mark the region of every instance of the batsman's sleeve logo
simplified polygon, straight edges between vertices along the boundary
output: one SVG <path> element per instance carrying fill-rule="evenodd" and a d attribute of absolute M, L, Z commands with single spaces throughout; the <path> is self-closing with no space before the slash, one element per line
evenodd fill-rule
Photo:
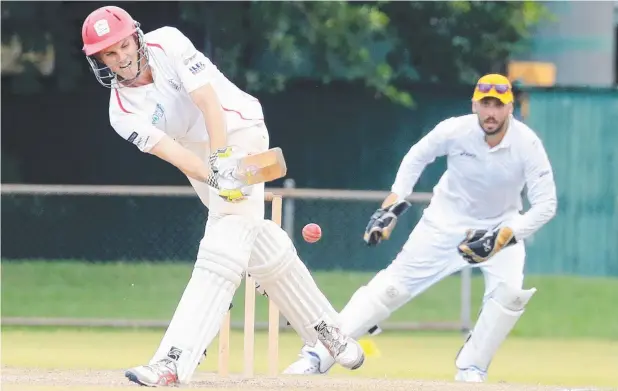
<path fill-rule="evenodd" d="M 196 63 L 190 66 L 189 65 L 189 69 L 193 75 L 195 75 L 201 72 L 206 69 L 206 67 L 204 63 L 200 61 Z"/>
<path fill-rule="evenodd" d="M 134 143 L 135 139 L 138 137 L 138 133 L 136 132 L 132 132 L 130 136 L 128 137 L 127 141 L 132 142 L 130 143 Z"/>
<path fill-rule="evenodd" d="M 132 132 L 130 136 L 126 140 L 135 145 L 140 149 L 144 149 L 146 145 L 148 140 L 149 140 L 149 136 L 147 137 L 140 137 L 138 133 L 136 132 Z"/>

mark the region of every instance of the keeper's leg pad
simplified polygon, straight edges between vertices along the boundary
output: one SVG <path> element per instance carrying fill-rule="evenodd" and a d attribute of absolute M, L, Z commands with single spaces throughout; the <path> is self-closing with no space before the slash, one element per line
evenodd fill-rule
<path fill-rule="evenodd" d="M 311 345 L 315 344 L 317 340 L 317 331 L 313 328 L 323 321 L 330 325 L 337 324 L 338 314 L 316 284 L 308 269 L 298 256 L 295 248 L 286 232 L 273 222 L 265 219 L 262 223 L 262 228 L 255 241 L 247 272 L 257 280 L 268 294 L 270 300 L 275 303 L 283 315 L 304 341 Z"/>
<path fill-rule="evenodd" d="M 228 215 L 207 227 L 204 238 L 201 242 L 193 272 L 158 349 L 149 364 L 151 364 L 165 358 L 170 358 L 176 361 L 178 379 L 180 383 L 185 384 L 189 382 L 204 352 L 218 333 L 223 316 L 228 310 L 234 294 L 242 280 L 241 276 L 247 265 L 258 228 L 256 221 L 240 216 Z"/>
<path fill-rule="evenodd" d="M 392 313 L 411 300 L 412 296 L 401 278 L 390 270 L 386 269 L 377 273 L 371 281 L 365 286 L 360 287 L 353 295 L 348 303 L 340 313 L 340 319 L 342 332 L 356 339 L 361 337 L 374 326 L 388 318 Z"/>
<path fill-rule="evenodd" d="M 400 278 L 389 269 L 381 270 L 366 286 L 361 286 L 353 295 L 348 303 L 340 313 L 339 317 L 342 333 L 356 339 L 360 338 L 377 324 L 385 320 L 396 310 L 411 300 L 412 296 Z M 318 355 L 320 359 L 319 371 L 324 374 L 334 365 L 335 361 L 329 354 L 327 350 L 320 342 L 313 347 L 303 347 L 304 351 Z"/>
<path fill-rule="evenodd" d="M 536 288 L 525 290 L 510 287 L 504 283 L 500 283 L 485 303 L 474 328 L 456 358 L 456 365 L 458 369 L 463 370 L 473 368 L 486 373 L 493 357 L 516 323 L 522 315 L 527 304 L 536 291 Z"/>

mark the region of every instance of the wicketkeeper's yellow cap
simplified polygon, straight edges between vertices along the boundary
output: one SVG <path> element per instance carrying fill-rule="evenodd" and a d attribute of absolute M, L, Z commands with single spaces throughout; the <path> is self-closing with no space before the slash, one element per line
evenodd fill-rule
<path fill-rule="evenodd" d="M 491 97 L 499 99 L 502 103 L 507 104 L 514 101 L 512 86 L 507 77 L 499 74 L 489 74 L 480 78 L 477 83 L 474 92 L 472 100 L 475 101 L 479 101 L 484 98 Z"/>

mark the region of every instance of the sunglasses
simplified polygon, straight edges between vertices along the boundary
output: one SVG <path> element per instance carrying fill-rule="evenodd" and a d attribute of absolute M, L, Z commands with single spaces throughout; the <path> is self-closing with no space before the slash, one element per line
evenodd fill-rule
<path fill-rule="evenodd" d="M 509 85 L 505 84 L 496 84 L 481 83 L 477 84 L 477 89 L 482 93 L 488 93 L 493 87 L 496 92 L 500 94 L 504 94 L 508 92 L 510 89 Z"/>

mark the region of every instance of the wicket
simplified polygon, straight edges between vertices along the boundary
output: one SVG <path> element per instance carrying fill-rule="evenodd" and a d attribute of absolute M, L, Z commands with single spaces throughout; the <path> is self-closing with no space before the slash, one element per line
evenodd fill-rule
<path fill-rule="evenodd" d="M 245 301 L 243 371 L 244 377 L 252 377 L 254 374 L 254 353 L 255 331 L 255 282 L 253 278 L 245 273 Z M 268 324 L 268 375 L 273 377 L 278 375 L 279 332 L 280 322 L 279 310 L 269 299 Z M 225 315 L 220 328 L 219 337 L 219 351 L 218 374 L 224 377 L 229 375 L 229 366 L 231 319 L 230 310 Z M 269 192 L 265 192 L 265 202 L 271 202 L 271 218 L 277 225 L 281 226 L 282 222 L 282 197 Z"/>

